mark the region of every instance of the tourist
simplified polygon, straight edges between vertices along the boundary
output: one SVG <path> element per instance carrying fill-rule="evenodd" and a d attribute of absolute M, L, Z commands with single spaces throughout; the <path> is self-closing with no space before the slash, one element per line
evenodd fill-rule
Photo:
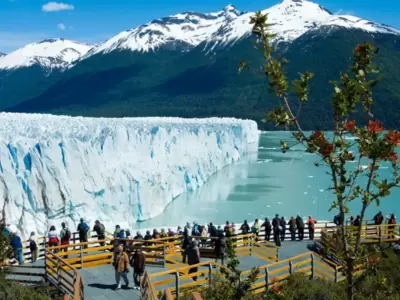
<path fill-rule="evenodd" d="M 396 217 L 392 212 L 388 221 L 389 226 L 388 227 L 389 234 L 389 238 L 395 239 L 396 238 L 395 233 L 395 226 L 397 222 L 396 219 Z"/>
<path fill-rule="evenodd" d="M 59 238 L 54 225 L 52 225 L 48 233 L 48 241 L 49 247 L 55 247 L 59 245 Z M 58 249 L 56 249 L 55 248 L 54 253 L 57 253 L 58 251 Z"/>
<path fill-rule="evenodd" d="M 264 230 L 265 235 L 265 239 L 266 241 L 270 241 L 271 232 L 272 230 L 272 226 L 268 218 L 265 218 L 265 219 L 262 225 L 260 226 L 263 228 L 265 228 L 265 232 Z"/>
<path fill-rule="evenodd" d="M 122 229 L 121 229 L 120 225 L 116 225 L 113 235 L 116 242 L 116 246 L 124 244 L 125 235 L 125 231 Z"/>
<path fill-rule="evenodd" d="M 233 221 L 231 224 L 233 224 L 231 226 L 231 230 L 232 236 L 236 235 L 236 225 Z"/>
<path fill-rule="evenodd" d="M 186 263 L 186 248 L 189 246 L 192 232 L 191 227 L 189 222 L 187 222 L 186 227 L 185 225 L 184 230 L 182 242 L 182 258 L 183 263 Z"/>
<path fill-rule="evenodd" d="M 77 230 L 79 235 L 79 239 L 80 243 L 87 243 L 88 241 L 88 232 L 90 228 L 88 224 L 86 222 L 85 223 L 83 217 L 82 219 L 81 217 L 80 222 L 77 227 Z M 82 247 L 85 249 L 89 246 L 86 244 Z"/>
<path fill-rule="evenodd" d="M 334 224 L 338 226 L 340 225 L 340 214 L 336 215 L 335 214 L 333 221 Z"/>
<path fill-rule="evenodd" d="M 168 236 L 168 234 L 166 233 L 164 228 L 162 228 L 160 234 L 160 238 L 167 238 Z"/>
<path fill-rule="evenodd" d="M 160 239 L 160 235 L 157 229 L 153 229 L 153 232 L 152 237 L 155 241 L 156 240 Z"/>
<path fill-rule="evenodd" d="M 309 216 L 308 220 L 307 221 L 308 228 L 309 232 L 309 238 L 310 240 L 314 240 L 315 225 L 317 222 L 316 220 L 311 217 L 313 216 Z"/>
<path fill-rule="evenodd" d="M 282 229 L 282 228 L 280 224 L 280 219 L 278 214 L 276 214 L 275 217 L 272 222 L 273 232 L 274 241 L 277 247 L 280 247 L 281 245 L 280 233 Z"/>
<path fill-rule="evenodd" d="M 135 283 L 134 289 L 140 290 L 140 285 L 141 279 L 144 274 L 146 261 L 146 258 L 142 251 L 141 247 L 137 248 L 132 256 L 131 261 L 131 265 L 133 269 L 133 275 L 134 285 Z"/>
<path fill-rule="evenodd" d="M 375 225 L 380 225 L 382 224 L 384 219 L 383 215 L 381 211 L 379 211 L 374 217 L 374 221 Z"/>
<path fill-rule="evenodd" d="M 136 235 L 134 238 L 134 240 L 144 240 L 144 238 L 139 230 L 138 232 L 137 230 Z"/>
<path fill-rule="evenodd" d="M 281 228 L 282 228 L 280 232 L 281 240 L 282 241 L 286 240 L 285 239 L 286 231 L 286 222 L 284 217 L 282 216 L 280 220 L 280 224 Z"/>
<path fill-rule="evenodd" d="M 296 231 L 297 227 L 296 223 L 296 219 L 292 216 L 289 221 L 288 223 L 289 227 L 289 229 L 291 236 L 291 240 L 294 241 L 296 240 Z"/>
<path fill-rule="evenodd" d="M 230 237 L 232 235 L 231 228 L 229 221 L 226 221 L 226 223 L 223 230 L 224 230 L 225 235 L 226 237 Z"/>
<path fill-rule="evenodd" d="M 206 224 L 202 227 L 201 238 L 202 236 L 201 242 L 203 247 L 207 246 L 208 232 L 207 228 L 207 224 Z"/>
<path fill-rule="evenodd" d="M 298 232 L 298 237 L 301 242 L 304 238 L 304 229 L 305 227 L 304 222 L 300 215 L 297 215 L 296 220 L 296 224 Z"/>
<path fill-rule="evenodd" d="M 257 237 L 258 237 L 259 236 L 260 228 L 259 220 L 257 219 L 256 218 L 254 223 L 253 226 L 255 230 L 255 232 L 254 232 Z M 255 239 L 258 240 L 257 238 Z"/>
<path fill-rule="evenodd" d="M 360 215 L 357 215 L 356 219 L 354 220 L 352 225 L 355 226 L 361 226 L 361 219 Z"/>
<path fill-rule="evenodd" d="M 97 221 L 96 219 L 95 224 L 93 228 L 93 231 L 96 232 L 98 240 L 99 240 L 100 247 L 103 247 L 105 244 L 106 243 L 102 240 L 105 240 L 105 227 L 98 219 Z"/>
<path fill-rule="evenodd" d="M 176 234 L 179 235 L 183 235 L 183 231 L 180 225 L 179 227 L 178 225 Z"/>
<path fill-rule="evenodd" d="M 215 249 L 214 247 L 215 252 L 216 260 L 215 258 L 216 263 L 218 263 L 218 259 L 221 259 L 221 264 L 224 265 L 224 259 L 226 248 L 226 242 L 225 237 L 222 231 L 220 231 L 215 241 Z"/>
<path fill-rule="evenodd" d="M 31 259 L 32 263 L 35 263 L 37 261 L 38 247 L 38 241 L 35 232 L 31 232 L 28 242 L 29 242 L 29 247 L 31 255 Z"/>
<path fill-rule="evenodd" d="M 354 224 L 354 216 L 351 216 L 350 219 L 350 225 L 353 226 Z"/>
<path fill-rule="evenodd" d="M 17 232 L 15 232 L 11 234 L 10 243 L 12 247 L 13 248 L 17 259 L 19 263 L 19 265 L 23 265 L 24 264 L 23 253 L 23 248 L 21 239 Z"/>
<path fill-rule="evenodd" d="M 217 230 L 215 226 L 214 227 L 213 223 L 210 223 L 208 227 L 208 231 L 210 235 L 210 237 L 217 237 Z"/>
<path fill-rule="evenodd" d="M 194 221 L 193 223 L 192 234 L 194 236 L 200 236 L 199 226 L 198 226 L 197 222 Z"/>
<path fill-rule="evenodd" d="M 62 230 L 60 231 L 60 235 L 61 245 L 69 245 L 70 243 L 70 239 L 72 234 L 71 233 L 68 228 L 64 222 L 62 222 L 61 227 L 62 225 Z M 64 250 L 62 251 L 66 252 L 68 251 L 68 247 L 66 247 L 62 249 Z M 65 257 L 64 255 L 64 259 L 68 258 L 67 254 Z"/>
<path fill-rule="evenodd" d="M 167 233 L 168 237 L 172 237 L 176 235 L 175 234 L 171 229 L 172 228 L 168 228 L 168 232 Z"/>
<path fill-rule="evenodd" d="M 250 228 L 248 224 L 247 220 L 244 220 L 243 224 L 241 225 L 240 230 L 241 230 L 243 235 L 249 234 L 250 230 Z"/>
<path fill-rule="evenodd" d="M 196 240 L 193 240 L 188 247 L 187 246 L 186 253 L 187 257 L 189 266 L 192 266 L 197 264 L 200 263 L 200 253 L 198 245 Z M 198 271 L 198 267 L 191 267 L 189 270 L 188 274 L 197 273 Z M 197 276 L 194 276 L 191 278 L 195 281 L 197 281 Z"/>
<path fill-rule="evenodd" d="M 124 244 L 126 247 L 130 247 L 133 243 L 133 239 L 134 239 L 129 229 L 127 229 L 126 232 L 126 239 Z"/>
<path fill-rule="evenodd" d="M 118 251 L 114 261 L 115 277 L 117 285 L 116 290 L 122 289 L 121 288 L 121 278 L 124 280 L 125 284 L 125 288 L 129 288 L 129 281 L 127 277 L 127 275 L 129 271 L 129 258 L 127 254 L 124 250 L 123 245 L 119 245 L 118 247 Z"/>
<path fill-rule="evenodd" d="M 144 238 L 144 240 L 151 240 L 152 238 L 152 236 L 149 230 L 148 231 L 147 229 L 146 234 Z"/>

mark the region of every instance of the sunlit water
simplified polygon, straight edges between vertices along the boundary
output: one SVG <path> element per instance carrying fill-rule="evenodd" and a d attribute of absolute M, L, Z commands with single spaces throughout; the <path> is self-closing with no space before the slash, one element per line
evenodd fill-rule
<path fill-rule="evenodd" d="M 261 135 L 258 150 L 254 151 L 239 162 L 225 168 L 210 178 L 206 184 L 195 191 L 185 193 L 177 198 L 166 208 L 164 213 L 150 220 L 137 224 L 141 228 L 147 228 L 177 225 L 182 225 L 188 222 L 196 221 L 203 224 L 211 221 L 218 224 L 228 221 L 240 222 L 245 219 L 252 220 L 256 218 L 272 217 L 277 213 L 286 217 L 294 216 L 298 214 L 305 216 L 312 215 L 317 219 L 332 220 L 334 212 L 328 212 L 333 198 L 332 192 L 327 190 L 330 185 L 330 177 L 325 173 L 329 170 L 325 167 L 315 167 L 314 164 L 318 159 L 317 155 L 305 153 L 303 146 L 296 146 L 285 154 L 281 153 L 279 143 L 281 139 L 288 141 L 288 144 L 294 144 L 288 133 L 280 132 L 268 132 Z M 391 195 L 382 201 L 379 208 L 384 214 L 400 212 L 400 189 L 393 189 Z M 391 176 L 389 164 L 384 164 L 380 175 L 388 178 Z M 360 201 L 355 200 L 351 207 L 354 215 L 360 210 Z M 374 204 L 367 212 L 367 217 L 372 217 L 378 209 Z M 356 163 L 350 163 L 349 168 L 355 169 Z"/>

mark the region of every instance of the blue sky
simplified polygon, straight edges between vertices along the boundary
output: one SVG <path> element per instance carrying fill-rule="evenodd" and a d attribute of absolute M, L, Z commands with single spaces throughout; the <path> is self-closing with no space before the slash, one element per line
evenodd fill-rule
<path fill-rule="evenodd" d="M 10 52 L 28 43 L 39 41 L 47 38 L 60 37 L 92 43 L 99 43 L 121 31 L 132 28 L 157 18 L 185 11 L 211 12 L 217 11 L 229 4 L 235 5 L 237 9 L 245 11 L 255 11 L 267 8 L 281 1 L 278 0 L 67 0 L 57 1 L 29 0 L 0 0 L 0 52 Z M 334 13 L 347 13 L 400 28 L 400 0 L 313 0 Z"/>

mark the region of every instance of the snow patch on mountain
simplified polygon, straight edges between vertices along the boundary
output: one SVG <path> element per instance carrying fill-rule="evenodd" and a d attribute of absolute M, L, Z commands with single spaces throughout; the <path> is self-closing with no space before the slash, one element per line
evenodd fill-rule
<path fill-rule="evenodd" d="M 0 57 L 2 57 L 6 55 L 5 53 L 0 52 Z"/>
<path fill-rule="evenodd" d="M 77 42 L 63 39 L 50 39 L 35 43 L 29 44 L 24 47 L 10 53 L 4 56 L 0 57 L 0 69 L 10 70 L 22 67 L 29 67 L 33 65 L 38 65 L 47 70 L 58 69 L 62 69 L 89 51 L 93 47 L 89 45 Z"/>

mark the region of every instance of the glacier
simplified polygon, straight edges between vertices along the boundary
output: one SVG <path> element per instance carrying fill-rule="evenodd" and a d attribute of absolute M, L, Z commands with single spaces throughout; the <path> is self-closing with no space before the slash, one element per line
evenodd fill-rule
<path fill-rule="evenodd" d="M 172 200 L 187 190 L 194 190 L 205 183 L 210 176 L 248 153 L 250 148 L 258 146 L 259 132 L 255 121 L 229 118 L 190 119 L 153 117 L 149 118 L 92 118 L 30 114 L 20 114 L 0 113 L 0 210 L 7 223 L 16 227 L 23 237 L 27 237 L 32 230 L 41 235 L 46 233 L 50 225 L 56 225 L 58 230 L 62 221 L 66 222 L 73 230 L 81 217 L 91 224 L 97 219 L 101 220 L 109 230 L 118 224 L 126 228 L 134 228 L 136 223 L 153 217 L 161 213 Z M 171 220 L 173 225 L 179 220 Z"/>

